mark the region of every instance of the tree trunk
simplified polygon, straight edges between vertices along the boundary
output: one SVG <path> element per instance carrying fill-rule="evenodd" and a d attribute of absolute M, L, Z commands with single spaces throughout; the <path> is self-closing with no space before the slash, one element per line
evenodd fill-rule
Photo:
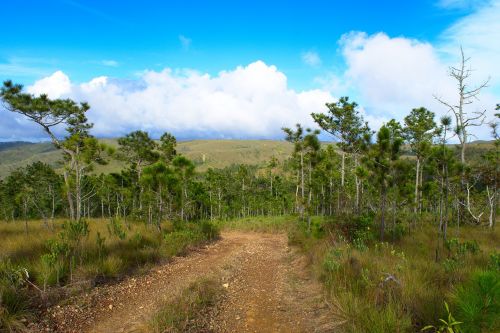
<path fill-rule="evenodd" d="M 344 187 L 345 177 L 345 153 L 346 152 L 342 151 L 342 156 L 341 173 L 341 185 L 342 189 Z"/>
<path fill-rule="evenodd" d="M 304 173 L 303 156 L 303 152 L 300 153 L 300 157 L 301 175 L 301 194 L 302 200 L 304 197 Z"/>
<path fill-rule="evenodd" d="M 75 153 L 71 155 L 71 164 L 75 172 L 75 198 L 76 209 L 75 211 L 76 215 L 76 219 L 78 222 L 81 218 L 81 211 L 82 207 L 81 206 L 82 202 L 81 195 L 81 170 L 78 158 L 80 150 L 78 144 L 76 146 L 76 151 Z"/>
<path fill-rule="evenodd" d="M 355 180 L 356 190 L 355 205 L 355 209 L 356 213 L 359 213 L 359 201 L 360 185 L 360 181 L 356 173 L 356 170 L 354 170 Z M 358 166 L 358 160 L 357 155 L 354 155 L 354 168 L 356 169 Z"/>
<path fill-rule="evenodd" d="M 24 212 L 25 228 L 25 232 L 27 236 L 28 234 L 28 228 L 27 211 L 27 199 L 25 198 L 23 198 L 23 208 Z"/>
<path fill-rule="evenodd" d="M 69 211 L 70 215 L 70 219 L 73 220 L 75 219 L 75 215 L 73 201 L 71 194 L 71 186 L 68 173 L 67 171 L 64 171 L 63 176 L 65 182 L 66 188 L 66 193 L 68 204 Z"/>
<path fill-rule="evenodd" d="M 385 217 L 386 203 L 387 191 L 385 186 L 386 185 L 382 186 L 381 201 L 381 211 L 380 230 L 380 239 L 383 243 L 384 240 L 385 228 Z"/>
<path fill-rule="evenodd" d="M 495 206 L 496 196 L 496 191 L 494 190 L 490 191 L 488 184 L 486 187 L 488 201 L 489 207 L 489 218 L 488 227 L 492 229 L 494 225 L 494 212 L 496 208 Z"/>
<path fill-rule="evenodd" d="M 448 202 L 449 184 L 448 169 L 448 165 L 445 165 L 444 172 L 445 181 L 444 196 L 444 214 L 443 235 L 443 239 L 446 243 L 447 237 L 448 217 L 448 207 L 449 203 Z"/>

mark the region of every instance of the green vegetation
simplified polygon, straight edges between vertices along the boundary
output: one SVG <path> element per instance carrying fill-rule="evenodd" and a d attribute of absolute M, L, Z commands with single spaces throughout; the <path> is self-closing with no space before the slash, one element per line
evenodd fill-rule
<path fill-rule="evenodd" d="M 436 242 L 433 223 L 425 222 L 416 233 L 399 235 L 396 241 L 390 243 L 375 241 L 378 237 L 377 227 L 373 218 L 368 216 L 360 219 L 345 217 L 315 219 L 310 233 L 303 224 L 297 224 L 289 233 L 290 244 L 300 246 L 311 261 L 313 269 L 324 284 L 337 321 L 346 332 L 413 332 L 429 325 L 438 328 L 443 325 L 442 319 L 449 322 L 449 314 L 445 310 L 445 302 L 449 304 L 451 314 L 460 325 L 454 328 L 456 333 L 458 327 L 464 332 L 494 332 L 500 328 L 500 299 L 499 295 L 500 271 L 489 268 L 500 240 L 500 232 L 469 226 L 452 231 L 455 246 L 450 246 L 445 260 L 438 262 L 434 260 L 433 248 L 427 245 Z"/>
<path fill-rule="evenodd" d="M 227 230 L 235 230 L 256 232 L 275 233 L 279 233 L 286 232 L 293 227 L 297 219 L 295 216 L 277 216 L 273 217 L 265 216 L 258 216 L 254 217 L 250 217 L 235 219 L 215 221 L 220 228 Z"/>
<path fill-rule="evenodd" d="M 484 120 L 484 111 L 469 119 L 463 109 L 463 100 L 471 102 L 481 90 L 473 90 L 473 96 L 459 90 L 459 106 L 449 106 L 458 123 L 445 116 L 437 125 L 434 113 L 424 108 L 412 109 L 402 125 L 392 118 L 375 133 L 364 120 L 355 102 L 344 96 L 335 103 L 328 103 L 325 112 L 311 115 L 318 125 L 339 140 L 339 151 L 332 145 L 320 145 L 319 131 L 296 125 L 295 129 L 283 128 L 287 142 L 261 142 L 261 150 L 248 153 L 255 147 L 248 142 L 208 141 L 179 144 L 170 133 L 164 133 L 157 142 L 145 131 L 133 131 L 111 144 L 99 141 L 90 134 L 92 126 L 85 117 L 90 105 L 24 93 L 22 86 L 6 81 L 0 91 L 0 96 L 7 110 L 20 114 L 44 130 L 56 148 L 60 161 L 57 171 L 50 165 L 38 162 L 15 169 L 0 182 L 1 237 L 0 316 L 1 329 L 16 330 L 35 303 L 45 299 L 52 289 L 85 281 L 93 283 L 122 276 L 147 265 L 186 252 L 189 248 L 217 238 L 219 227 L 272 232 L 287 230 L 291 243 L 302 247 L 324 282 L 338 321 L 348 332 L 408 332 L 423 329 L 475 332 L 498 330 L 499 232 L 496 227 L 499 193 L 500 139 L 497 129 L 499 113 L 491 123 L 494 142 L 478 158 L 470 159 L 466 153 L 471 151 L 469 127 Z M 179 319 L 189 317 L 212 298 L 199 285 L 175 305 L 167 307 L 157 320 L 158 329 L 186 329 L 186 322 Z M 51 130 L 58 125 L 66 126 L 66 138 L 57 137 Z M 459 150 L 454 150 L 447 142 L 453 134 L 460 138 Z M 404 157 L 405 144 L 412 158 Z M 101 166 L 115 172 L 102 172 Z M 278 146 L 284 149 L 272 152 Z"/>
<path fill-rule="evenodd" d="M 23 224 L 0 222 L 0 235 L 7 235 L 0 245 L 0 298 L 1 302 L 0 327 L 12 331 L 23 326 L 21 320 L 30 317 L 34 307 L 41 300 L 63 296 L 57 287 L 66 285 L 76 287 L 65 290 L 78 292 L 81 286 L 87 287 L 145 269 L 158 262 L 168 260 L 174 256 L 185 254 L 189 249 L 217 239 L 219 234 L 217 228 L 209 222 L 181 223 L 162 222 L 162 233 L 158 232 L 143 223 L 129 222 L 114 218 L 109 220 L 97 219 L 74 221 L 54 220 L 52 230 L 47 229 L 41 221 L 28 221 L 30 233 L 26 234 Z"/>
<path fill-rule="evenodd" d="M 204 323 L 194 319 L 203 317 L 210 308 L 215 305 L 218 298 L 224 293 L 224 289 L 216 279 L 208 278 L 195 281 L 178 296 L 174 301 L 167 301 L 156 314 L 150 324 L 150 331 L 159 333 L 162 332 L 199 332 L 208 329 Z"/>

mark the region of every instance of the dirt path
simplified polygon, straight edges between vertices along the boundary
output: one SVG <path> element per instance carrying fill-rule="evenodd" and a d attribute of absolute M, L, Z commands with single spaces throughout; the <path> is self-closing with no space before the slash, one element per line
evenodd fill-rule
<path fill-rule="evenodd" d="M 50 309 L 49 314 L 58 332 L 147 332 L 147 323 L 164 299 L 172 299 L 191 283 L 203 276 L 216 276 L 227 289 L 227 293 L 219 303 L 210 321 L 211 331 L 216 332 L 324 332 L 333 331 L 328 324 L 328 310 L 322 300 L 320 285 L 308 276 L 303 258 L 287 245 L 286 235 L 253 233 L 231 232 L 222 234 L 222 239 L 184 257 L 176 258 L 173 262 L 159 266 L 142 276 L 126 279 L 117 284 L 94 288 L 91 293 L 75 299 L 67 305 Z"/>

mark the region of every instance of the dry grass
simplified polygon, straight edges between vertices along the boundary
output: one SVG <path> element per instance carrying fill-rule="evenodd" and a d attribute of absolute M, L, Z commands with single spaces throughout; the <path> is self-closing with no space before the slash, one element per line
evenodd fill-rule
<path fill-rule="evenodd" d="M 215 304 L 219 298 L 225 291 L 220 284 L 215 278 L 204 278 L 196 281 L 183 291 L 182 294 L 172 301 L 168 301 L 164 303 L 151 321 L 148 332 L 200 332 L 211 331 L 206 320 L 207 313 Z"/>

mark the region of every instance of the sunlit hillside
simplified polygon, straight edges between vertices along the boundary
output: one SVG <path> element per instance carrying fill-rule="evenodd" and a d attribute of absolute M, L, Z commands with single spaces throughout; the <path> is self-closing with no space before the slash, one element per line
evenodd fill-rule
<path fill-rule="evenodd" d="M 210 167 L 219 168 L 238 163 L 249 164 L 260 164 L 268 160 L 273 156 L 280 160 L 282 160 L 289 156 L 293 148 L 292 145 L 285 141 L 259 140 L 192 140 L 178 143 L 178 152 L 190 158 L 197 166 L 198 170 L 203 171 Z M 29 164 L 35 161 L 41 161 L 50 165 L 56 168 L 60 168 L 61 152 L 54 148 L 52 144 L 47 142 L 41 143 L 35 143 L 17 142 L 15 143 L 0 143 L 0 178 L 7 176 L 12 170 Z M 112 159 L 107 165 L 97 166 L 95 173 L 119 171 L 124 165 L 120 162 Z M 109 145 L 117 147 L 117 141 L 113 139 L 104 139 L 102 141 Z"/>

